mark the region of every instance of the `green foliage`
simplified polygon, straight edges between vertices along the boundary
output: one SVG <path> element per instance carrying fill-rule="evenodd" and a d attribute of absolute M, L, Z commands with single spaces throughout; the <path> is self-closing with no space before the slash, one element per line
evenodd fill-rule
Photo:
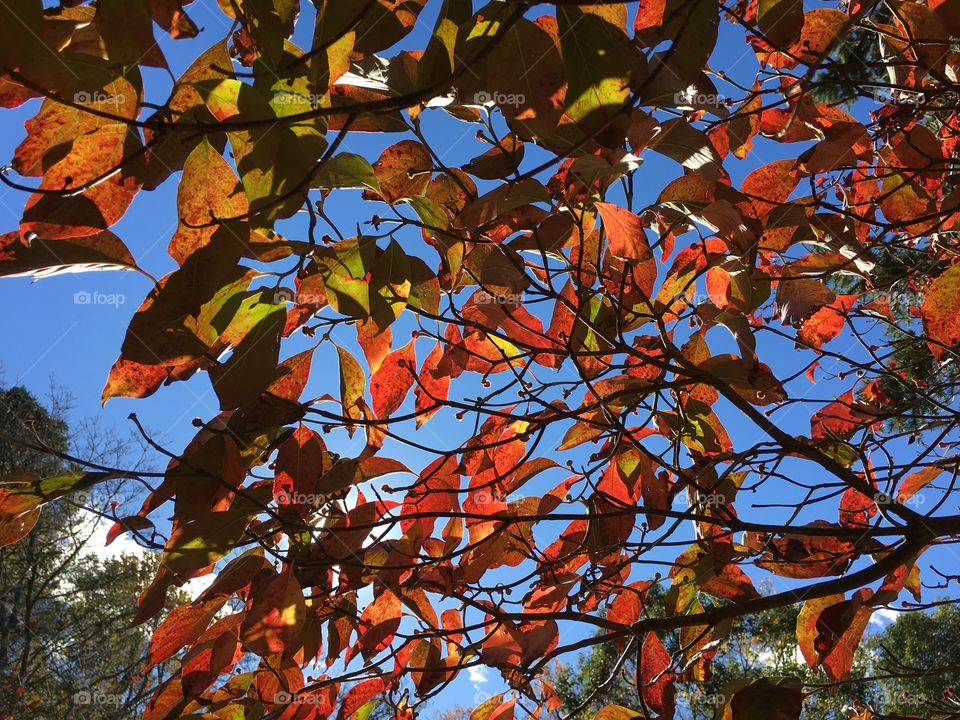
<path fill-rule="evenodd" d="M 92 553 L 89 541 L 97 526 L 97 518 L 80 510 L 76 497 L 48 504 L 25 542 L 0 548 L 0 717 L 27 718 L 54 718 L 81 717 L 85 720 L 131 720 L 139 714 L 155 684 L 169 669 L 169 665 L 146 674 L 142 673 L 152 626 L 132 627 L 134 608 L 132 602 L 155 571 L 156 563 L 152 558 L 135 555 L 102 558 Z M 46 409 L 23 387 L 0 390 L 0 425 L 8 437 L 0 439 L 0 464 L 5 475 L 20 472 L 57 473 L 66 469 L 65 464 L 51 453 L 25 448 L 21 441 L 66 453 L 72 441 L 65 418 Z M 97 447 L 106 448 L 106 439 L 101 437 Z"/>
<path fill-rule="evenodd" d="M 885 712 L 925 716 L 957 714 L 960 710 L 960 607 L 951 603 L 936 607 L 926 612 L 909 612 L 898 614 L 896 621 L 871 638 L 868 646 L 873 657 L 872 670 L 882 679 L 878 681 L 879 693 Z"/>
<path fill-rule="evenodd" d="M 714 657 L 712 677 L 705 683 L 679 683 L 677 720 L 711 720 L 726 686 L 732 679 L 789 676 L 800 678 L 808 694 L 802 716 L 805 720 L 847 720 L 849 709 L 858 705 L 872 710 L 877 718 L 900 714 L 912 717 L 945 717 L 960 711 L 960 611 L 958 605 L 950 603 L 926 611 L 900 612 L 892 622 L 869 636 L 857 653 L 849 680 L 841 684 L 830 683 L 819 670 L 810 668 L 796 650 L 797 608 L 784 607 L 734 621 L 722 650 Z M 576 718 L 591 718 L 605 705 L 613 704 L 640 710 L 637 691 L 635 654 L 629 655 L 619 672 L 614 672 L 620 653 L 611 642 L 597 644 L 577 658 L 576 664 L 554 667 L 551 678 L 566 714 L 578 707 L 598 687 L 605 686 Z M 671 634 L 665 644 L 672 652 L 677 650 L 677 637 Z"/>

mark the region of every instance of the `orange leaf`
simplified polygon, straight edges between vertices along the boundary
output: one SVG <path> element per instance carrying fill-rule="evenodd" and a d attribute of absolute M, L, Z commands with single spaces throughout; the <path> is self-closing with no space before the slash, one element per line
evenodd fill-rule
<path fill-rule="evenodd" d="M 848 677 L 854 661 L 854 655 L 873 612 L 872 608 L 864 604 L 864 598 L 870 596 L 870 591 L 865 589 L 846 601 L 841 594 L 809 600 L 802 606 L 797 621 L 797 634 L 799 646 L 806 661 L 812 667 L 822 664 L 830 681 L 842 681 Z"/>
<path fill-rule="evenodd" d="M 401 406 L 410 388 L 414 382 L 414 376 L 416 371 L 415 340 L 411 340 L 407 345 L 389 354 L 383 361 L 380 367 L 372 376 L 370 382 L 370 388 L 374 411 L 378 418 L 387 419 Z"/>
<path fill-rule="evenodd" d="M 656 277 L 656 268 L 643 225 L 638 215 L 616 205 L 598 201 L 595 205 L 603 221 L 611 253 L 617 257 L 631 262 L 642 263 L 646 266 L 652 266 L 652 277 Z M 651 278 L 648 286 L 643 287 L 644 292 L 651 295 L 653 282 Z"/>
<path fill-rule="evenodd" d="M 960 264 L 955 264 L 935 279 L 927 291 L 923 304 L 921 313 L 926 331 L 933 340 L 940 344 L 930 343 L 931 351 L 938 360 L 945 352 L 941 344 L 950 348 L 960 342 L 960 314 L 956 310 L 960 303 Z"/>
<path fill-rule="evenodd" d="M 251 592 L 251 602 L 241 629 L 241 639 L 249 649 L 262 656 L 292 651 L 296 648 L 306 617 L 306 607 L 303 594 L 297 579 L 290 569 L 284 569 L 282 573 L 278 574 L 259 587 L 255 585 Z"/>
<path fill-rule="evenodd" d="M 170 658 L 179 650 L 185 646 L 193 643 L 205 630 L 214 616 L 225 603 L 226 598 L 196 604 L 187 604 L 179 606 L 169 613 L 153 632 L 147 662 L 148 668 Z"/>
<path fill-rule="evenodd" d="M 363 611 L 359 620 L 359 635 L 357 643 L 364 657 L 368 660 L 386 648 L 391 642 L 400 624 L 402 607 L 400 599 L 393 591 L 382 589 L 378 595 Z"/>

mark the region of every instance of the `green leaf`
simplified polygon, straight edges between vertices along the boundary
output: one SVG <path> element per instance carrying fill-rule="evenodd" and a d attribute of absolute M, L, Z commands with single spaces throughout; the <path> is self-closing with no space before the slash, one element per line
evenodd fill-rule
<path fill-rule="evenodd" d="M 363 156 L 352 153 L 339 153 L 325 161 L 311 183 L 313 187 L 334 189 L 353 188 L 364 188 L 380 193 L 380 187 L 374 169 Z"/>
<path fill-rule="evenodd" d="M 34 237 L 30 242 L 25 242 L 17 231 L 0 236 L 0 276 L 14 277 L 25 276 L 40 278 L 66 273 L 112 270 L 139 270 L 136 262 L 123 242 L 111 232 L 106 230 L 95 235 L 81 238 L 67 238 L 59 240 L 48 240 Z"/>
<path fill-rule="evenodd" d="M 225 556 L 236 547 L 252 517 L 251 511 L 247 509 L 235 509 L 224 511 L 210 512 L 175 529 L 171 534 L 160 560 L 162 565 L 181 579 L 187 579 Z"/>
<path fill-rule="evenodd" d="M 264 292 L 256 294 L 242 303 L 233 321 L 225 333 L 235 349 L 226 361 L 209 369 L 209 375 L 221 404 L 221 409 L 227 410 L 241 406 L 253 400 L 270 385 L 278 373 L 280 338 L 286 319 L 285 306 L 266 301 L 273 293 Z M 239 340 L 228 335 L 239 326 L 250 326 L 241 330 Z"/>
<path fill-rule="evenodd" d="M 565 100 L 566 114 L 585 135 L 602 131 L 613 118 L 620 114 L 625 122 L 630 108 L 624 107 L 633 87 L 637 87 L 646 75 L 646 67 L 644 59 L 623 30 L 599 15 L 568 5 L 560 5 L 557 9 L 561 47 L 568 83 Z"/>
<path fill-rule="evenodd" d="M 192 254 L 180 269 L 162 278 L 137 311 L 131 320 L 121 351 L 123 359 L 147 365 L 180 365 L 204 356 L 228 326 L 253 275 L 251 271 L 235 264 L 237 258 L 217 252 L 211 245 L 209 251 Z"/>
<path fill-rule="evenodd" d="M 105 52 L 110 61 L 119 65 L 133 65 L 142 64 L 162 67 L 166 67 L 166 59 L 153 38 L 151 0 L 98 0 L 95 20 Z"/>
<path fill-rule="evenodd" d="M 206 81 L 197 84 L 211 113 L 227 126 L 240 120 L 257 122 L 253 128 L 228 131 L 229 139 L 254 221 L 269 227 L 274 220 L 291 216 L 302 206 L 312 179 L 312 173 L 326 146 L 326 127 L 321 117 L 291 120 L 285 118 L 312 110 L 310 83 L 305 74 L 292 81 L 280 78 L 271 88 L 262 89 L 231 79 L 218 82 Z M 296 60 L 296 53 L 286 53 L 291 61 Z"/>
<path fill-rule="evenodd" d="M 317 262 L 330 305 L 336 311 L 359 320 L 371 319 L 382 329 L 388 327 L 400 314 L 406 306 L 410 291 L 410 265 L 406 255 L 394 240 L 385 251 L 379 249 L 374 238 L 364 237 L 350 238 L 334 245 L 322 248 L 316 252 Z"/>
<path fill-rule="evenodd" d="M 363 419 L 364 394 L 366 383 L 366 377 L 361 367 L 352 354 L 339 346 L 335 346 L 338 354 L 340 371 L 340 399 L 344 416 L 354 419 Z M 352 435 L 354 425 L 347 428 Z"/>
<path fill-rule="evenodd" d="M 119 477 L 115 474 L 103 472 L 69 472 L 41 479 L 33 473 L 26 472 L 0 478 L 0 547 L 15 543 L 28 534 L 38 520 L 42 506 L 50 502 L 79 491 L 87 490 L 98 484 Z"/>

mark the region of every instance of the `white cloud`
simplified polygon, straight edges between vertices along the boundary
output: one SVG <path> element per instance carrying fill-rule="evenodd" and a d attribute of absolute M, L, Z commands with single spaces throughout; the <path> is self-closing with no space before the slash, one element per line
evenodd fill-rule
<path fill-rule="evenodd" d="M 899 614 L 897 611 L 886 608 L 875 610 L 870 619 L 870 624 L 875 625 L 882 628 L 896 621 Z"/>
<path fill-rule="evenodd" d="M 480 686 L 488 682 L 488 678 L 486 674 L 486 668 L 479 666 L 473 666 L 468 668 L 468 677 L 470 682 L 474 685 L 475 689 L 479 690 Z"/>
<path fill-rule="evenodd" d="M 96 522 L 94 530 L 80 552 L 80 557 L 94 557 L 102 561 L 116 559 L 125 555 L 129 556 L 144 557 L 153 552 L 138 545 L 131 533 L 124 533 L 118 536 L 111 544 L 107 546 L 107 535 L 113 525 L 112 521 L 83 510 L 88 517 L 81 520 L 81 523 Z M 207 575 L 188 580 L 181 589 L 191 598 L 195 599 L 212 583 L 216 575 L 212 573 Z"/>
<path fill-rule="evenodd" d="M 87 510 L 83 510 L 84 515 L 89 516 L 79 521 L 84 525 L 95 520 L 96 524 L 94 531 L 80 551 L 80 557 L 95 557 L 101 560 L 116 559 L 124 555 L 133 555 L 139 557 L 145 556 L 147 551 L 138 545 L 130 533 L 124 533 L 117 537 L 112 544 L 107 545 L 107 535 L 114 522 L 97 516 Z"/>
<path fill-rule="evenodd" d="M 767 667 L 775 667 L 778 661 L 778 657 L 772 649 L 768 647 L 761 647 L 754 655 L 752 661 L 757 664 Z M 803 665 L 806 661 L 798 645 L 794 645 L 793 650 L 793 662 Z"/>

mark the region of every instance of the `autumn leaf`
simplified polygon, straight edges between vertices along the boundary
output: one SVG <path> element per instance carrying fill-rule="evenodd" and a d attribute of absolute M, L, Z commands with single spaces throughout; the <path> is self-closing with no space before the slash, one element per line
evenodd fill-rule
<path fill-rule="evenodd" d="M 411 340 L 407 345 L 387 355 L 380 367 L 372 376 L 370 382 L 370 388 L 374 411 L 379 418 L 388 419 L 400 406 L 414 382 L 416 363 L 414 340 Z"/>
<path fill-rule="evenodd" d="M 251 649 L 261 655 L 269 655 L 283 652 L 296 646 L 306 618 L 306 607 L 302 591 L 293 573 L 288 568 L 251 590 L 251 602 L 241 627 L 241 640 Z"/>
<path fill-rule="evenodd" d="M 812 667 L 822 665 L 831 681 L 843 680 L 848 677 L 854 661 L 854 653 L 868 625 L 873 609 L 864 602 L 864 595 L 860 592 L 847 600 L 840 594 L 807 601 L 801 608 L 797 621 L 797 636 L 800 648 L 807 663 Z"/>
<path fill-rule="evenodd" d="M 946 348 L 951 348 L 960 341 L 960 323 L 958 323 L 958 314 L 953 311 L 960 299 L 960 265 L 954 265 L 934 280 L 926 294 L 921 311 L 926 331 L 935 342 L 930 344 L 931 350 L 935 357 L 942 357 Z"/>
<path fill-rule="evenodd" d="M 401 618 L 401 605 L 400 598 L 393 592 L 386 590 L 378 595 L 364 610 L 360 616 L 358 636 L 358 645 L 365 658 L 372 658 L 384 649 L 392 642 L 395 633 L 399 627 Z"/>
<path fill-rule="evenodd" d="M 637 685 L 642 701 L 657 712 L 659 716 L 668 719 L 673 718 L 675 705 L 675 690 L 672 670 L 673 660 L 655 633 L 651 632 L 646 635 L 640 648 L 637 664 Z"/>
<path fill-rule="evenodd" d="M 444 354 L 442 346 L 437 344 L 424 361 L 419 372 L 414 390 L 415 398 L 415 411 L 417 415 L 417 425 L 420 426 L 427 422 L 441 407 L 443 402 L 447 399 L 450 385 L 450 378 L 441 372 L 439 367 L 440 361 Z"/>
<path fill-rule="evenodd" d="M 641 288 L 648 296 L 652 294 L 653 286 L 656 276 L 656 267 L 648 244 L 643 226 L 638 216 L 615 205 L 607 203 L 595 203 L 603 221 L 611 252 L 615 256 L 640 265 L 643 269 L 644 278 Z"/>
<path fill-rule="evenodd" d="M 760 714 L 773 720 L 798 720 L 803 704 L 803 693 L 800 681 L 795 678 L 773 678 L 750 680 L 735 680 L 723 686 L 720 695 L 723 699 L 723 704 L 717 708 L 716 717 L 720 720 L 747 720 Z"/>
<path fill-rule="evenodd" d="M 345 417 L 359 419 L 363 417 L 361 407 L 363 402 L 364 390 L 366 383 L 366 378 L 359 364 L 349 352 L 338 346 L 337 350 L 340 363 L 340 399 Z"/>
<path fill-rule="evenodd" d="M 217 612 L 224 605 L 223 599 L 196 604 L 188 604 L 177 607 L 158 625 L 152 636 L 147 666 L 151 667 L 170 658 L 180 649 L 195 642 L 205 630 Z"/>
<path fill-rule="evenodd" d="M 138 270 L 136 262 L 123 241 L 113 233 L 106 230 L 95 235 L 82 238 L 67 238 L 60 240 L 50 240 L 33 237 L 28 240 L 21 237 L 20 233 L 14 232 L 0 236 L 0 275 L 10 277 L 29 276 L 37 279 L 65 273 L 111 270 Z"/>

